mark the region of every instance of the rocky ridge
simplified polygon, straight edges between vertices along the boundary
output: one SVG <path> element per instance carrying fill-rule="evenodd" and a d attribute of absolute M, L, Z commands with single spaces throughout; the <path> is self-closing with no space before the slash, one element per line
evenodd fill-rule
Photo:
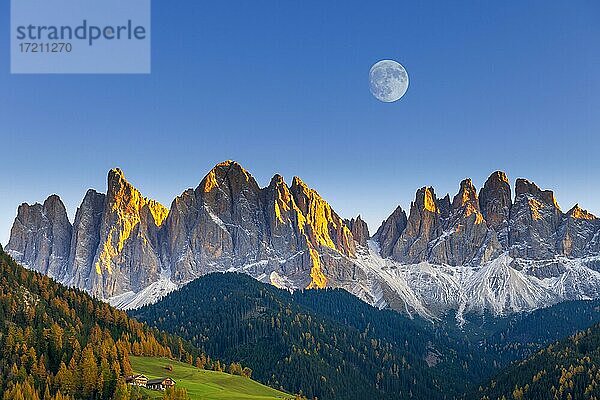
<path fill-rule="evenodd" d="M 7 251 L 18 261 L 28 267 L 50 275 L 67 284 L 79 287 L 123 307 L 144 305 L 145 301 L 135 294 L 151 295 L 149 301 L 208 272 L 241 270 L 261 280 L 282 286 L 298 288 L 323 288 L 329 286 L 341 286 L 353 291 L 358 281 L 367 279 L 362 270 L 349 260 L 355 258 L 356 246 L 351 229 L 317 193 L 296 176 L 289 187 L 281 176 L 275 175 L 267 187 L 261 188 L 250 174 L 236 162 L 226 161 L 215 166 L 195 189 L 187 189 L 172 202 L 170 210 L 155 201 L 145 197 L 127 181 L 121 169 L 109 171 L 106 195 L 90 189 L 77 211 L 73 226 L 68 220 L 64 206 L 58 196 L 51 196 L 43 205 L 21 205 L 13 226 Z M 365 245 L 369 237 L 365 222 L 356 218 L 355 231 Z"/>
<path fill-rule="evenodd" d="M 437 197 L 432 187 L 418 189 L 408 214 L 398 206 L 371 238 L 366 224 L 360 216 L 344 221 L 319 194 L 295 176 L 289 186 L 280 175 L 275 175 L 267 187 L 261 188 L 249 172 L 232 160 L 215 165 L 196 188 L 185 191 L 173 201 L 169 209 L 144 196 L 126 180 L 121 170 L 115 168 L 109 172 L 107 194 L 88 190 L 72 225 L 58 196 L 52 195 L 42 204 L 20 205 L 6 250 L 20 263 L 51 276 L 64 283 L 82 288 L 123 308 L 137 307 L 152 301 L 204 274 L 216 271 L 238 271 L 247 273 L 259 280 L 290 289 L 342 287 L 375 306 L 392 308 L 433 318 L 450 310 L 460 318 L 464 312 L 487 310 L 497 314 L 530 310 L 565 300 L 600 297 L 600 220 L 577 205 L 563 214 L 552 193 L 524 179 L 516 179 L 514 201 L 509 180 L 503 172 L 493 172 L 478 193 L 470 179 L 463 179 L 455 196 Z"/>

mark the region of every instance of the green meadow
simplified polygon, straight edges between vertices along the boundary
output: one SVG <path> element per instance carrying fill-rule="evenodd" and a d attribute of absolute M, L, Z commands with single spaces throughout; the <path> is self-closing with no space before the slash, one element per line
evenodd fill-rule
<path fill-rule="evenodd" d="M 176 381 L 176 386 L 185 388 L 192 400 L 234 400 L 238 399 L 259 400 L 293 399 L 293 396 L 271 388 L 245 377 L 200 369 L 190 365 L 164 358 L 152 357 L 139 357 L 131 356 L 131 362 L 135 373 L 143 374 L 149 378 L 170 377 Z M 146 390 L 146 393 L 153 395 L 159 400 L 163 395 L 159 392 Z M 169 364 L 173 366 L 173 371 L 168 371 L 165 367 Z"/>

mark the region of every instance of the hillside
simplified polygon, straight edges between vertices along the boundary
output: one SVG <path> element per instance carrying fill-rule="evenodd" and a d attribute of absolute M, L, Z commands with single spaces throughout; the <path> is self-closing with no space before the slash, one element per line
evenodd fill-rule
<path fill-rule="evenodd" d="M 528 313 L 516 314 L 500 318 L 487 314 L 480 315 L 474 314 L 467 315 L 465 324 L 460 327 L 455 327 L 453 315 L 448 317 L 449 321 L 444 321 L 436 326 L 436 330 L 444 332 L 457 340 L 463 340 L 471 343 L 480 358 L 494 363 L 496 371 L 516 361 L 524 359 L 553 342 L 567 337 L 587 328 L 600 321 L 600 300 L 582 300 L 580 301 L 569 301 Z"/>
<path fill-rule="evenodd" d="M 505 370 L 469 397 L 473 398 L 490 400 L 501 399 L 529 399 L 533 400 L 558 399 L 572 400 L 579 399 L 600 399 L 600 324 L 594 326 L 572 336 L 548 346 L 527 359 L 513 365 Z"/>
<path fill-rule="evenodd" d="M 529 356 L 551 342 L 563 338 L 600 321 L 600 301 L 580 301 L 566 302 L 530 313 L 512 315 L 500 318 L 489 315 L 468 314 L 463 327 L 457 327 L 453 319 L 434 324 L 417 318 L 411 319 L 391 310 L 378 310 L 359 300 L 346 291 L 337 289 L 296 291 L 292 293 L 258 282 L 243 274 L 208 274 L 154 304 L 129 313 L 135 317 L 161 329 L 179 334 L 209 354 L 226 360 L 238 360 L 253 369 L 253 378 L 273 387 L 281 387 L 321 398 L 388 398 L 394 395 L 436 398 L 458 396 L 485 381 L 511 363 Z"/>
<path fill-rule="evenodd" d="M 253 378 L 272 387 L 282 387 L 294 392 L 301 392 L 308 397 L 356 399 L 427 398 L 448 398 L 463 391 L 470 381 L 485 373 L 491 367 L 469 353 L 469 344 L 451 341 L 443 334 L 436 336 L 427 326 L 426 321 L 411 320 L 394 311 L 379 311 L 342 290 L 310 290 L 291 293 L 259 282 L 244 274 L 211 274 L 194 281 L 155 304 L 130 312 L 133 316 L 161 329 L 177 333 L 208 353 L 225 360 L 238 360 L 253 370 Z"/>
<path fill-rule="evenodd" d="M 136 394 L 124 385 L 124 377 L 132 373 L 130 355 L 160 356 L 190 362 L 202 363 L 204 368 L 220 370 L 224 369 L 219 361 L 213 361 L 181 338 L 160 332 L 129 318 L 126 313 L 97 300 L 80 290 L 68 288 L 39 273 L 27 270 L 14 262 L 0 247 L 0 396 L 5 400 L 20 399 L 35 400 L 64 399 L 125 400 L 138 398 Z M 236 369 L 241 369 L 240 364 L 235 364 Z"/>
<path fill-rule="evenodd" d="M 293 396 L 260 384 L 250 379 L 240 376 L 219 372 L 200 369 L 188 364 L 158 357 L 143 357 L 131 356 L 132 367 L 135 373 L 143 374 L 151 379 L 163 377 L 167 375 L 177 382 L 177 387 L 185 388 L 191 400 L 221 400 L 228 399 L 251 400 L 270 400 L 293 399 Z M 155 398 L 161 398 L 163 394 L 156 392 L 149 392 Z M 165 371 L 166 364 L 172 366 L 172 371 Z"/>

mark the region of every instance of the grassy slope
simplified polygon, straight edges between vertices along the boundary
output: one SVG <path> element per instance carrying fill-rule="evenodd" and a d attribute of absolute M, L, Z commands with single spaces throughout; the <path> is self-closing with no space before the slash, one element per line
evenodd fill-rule
<path fill-rule="evenodd" d="M 174 379 L 178 387 L 182 387 L 186 389 L 192 400 L 233 399 L 254 399 L 259 400 L 290 399 L 294 397 L 287 394 L 265 386 L 250 379 L 225 373 L 203 370 L 197 368 L 187 364 L 163 358 L 151 357 L 137 357 L 131 356 L 131 363 L 135 373 L 142 373 L 151 379 L 168 376 Z M 164 367 L 170 363 L 173 367 L 173 371 L 167 371 Z M 148 393 L 154 394 L 161 399 L 161 393 L 148 391 Z"/>

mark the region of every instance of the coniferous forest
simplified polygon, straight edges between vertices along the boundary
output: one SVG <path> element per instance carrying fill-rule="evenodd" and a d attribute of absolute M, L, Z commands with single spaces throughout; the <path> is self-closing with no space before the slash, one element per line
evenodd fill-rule
<path fill-rule="evenodd" d="M 161 329 L 177 333 L 208 353 L 227 360 L 239 360 L 252 368 L 254 378 L 271 386 L 322 399 L 451 398 L 462 390 L 461 382 L 455 377 L 464 377 L 463 367 L 456 371 L 446 366 L 477 364 L 478 360 L 466 357 L 441 338 L 434 344 L 428 331 L 395 312 L 371 313 L 376 310 L 342 290 L 290 292 L 263 284 L 245 274 L 211 274 L 192 282 L 155 305 L 133 311 L 131 315 Z"/>
<path fill-rule="evenodd" d="M 517 400 L 526 399 L 536 400 L 557 399 L 563 400 L 600 399 L 600 325 L 595 325 L 568 338 L 552 344 L 541 350 L 526 360 L 516 363 L 495 377 L 470 396 L 484 400 L 501 399 L 513 399 Z"/>
<path fill-rule="evenodd" d="M 97 300 L 80 290 L 68 288 L 41 274 L 27 270 L 14 262 L 0 247 L 0 352 L 0 398 L 7 400 L 34 400 L 69 399 L 118 400 L 141 399 L 142 395 L 126 385 L 124 378 L 132 373 L 129 355 L 163 356 L 195 364 L 208 369 L 225 370 L 225 365 L 208 357 L 180 338 L 169 334 L 162 333 L 128 317 L 126 313 Z M 233 364 L 241 370 L 240 364 Z"/>

